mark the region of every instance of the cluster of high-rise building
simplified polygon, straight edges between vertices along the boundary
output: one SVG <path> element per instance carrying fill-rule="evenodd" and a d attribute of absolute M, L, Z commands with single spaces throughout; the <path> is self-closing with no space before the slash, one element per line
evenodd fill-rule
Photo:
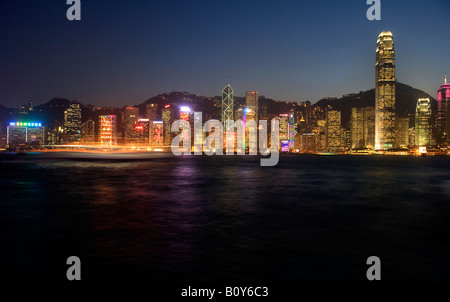
<path fill-rule="evenodd" d="M 57 118 L 53 118 L 50 123 L 34 122 L 36 114 L 35 112 L 24 112 L 18 115 L 17 121 L 9 122 L 6 128 L 6 138 L 3 145 L 11 149 L 24 148 L 39 148 L 45 145 L 50 146 L 55 145 L 88 145 L 115 146 L 119 144 L 140 145 L 160 147 L 166 142 L 170 143 L 171 139 L 170 130 L 170 124 L 177 118 L 176 114 L 180 112 L 167 105 L 162 111 L 164 122 L 158 114 L 158 104 L 147 104 L 145 114 L 141 117 L 138 106 L 127 106 L 121 109 L 115 108 L 91 108 L 88 113 L 89 117 L 83 119 L 82 105 L 76 102 L 67 106 L 63 113 L 62 122 Z"/>
<path fill-rule="evenodd" d="M 375 70 L 375 93 L 374 106 L 357 107 L 351 108 L 350 117 L 347 122 L 343 123 L 344 113 L 329 105 L 323 106 L 312 105 L 309 101 L 299 103 L 274 101 L 270 103 L 256 91 L 245 91 L 245 98 L 236 101 L 232 87 L 228 84 L 222 91 L 221 96 L 213 99 L 212 111 L 203 114 L 202 124 L 208 119 L 220 119 L 225 134 L 234 132 L 233 141 L 236 142 L 236 129 L 227 127 L 226 120 L 242 120 L 244 124 L 267 119 L 269 135 L 272 119 L 279 120 L 279 146 L 281 151 L 292 151 L 309 153 L 322 152 L 364 152 L 368 150 L 405 150 L 418 147 L 427 147 L 446 148 L 450 143 L 450 87 L 446 77 L 437 94 L 437 112 L 433 112 L 430 98 L 418 98 L 415 113 L 405 116 L 396 115 L 396 97 L 395 52 L 393 34 L 387 31 L 380 34 L 377 40 Z M 77 102 L 72 102 L 64 107 L 64 116 L 48 124 L 28 118 L 26 113 L 34 110 L 32 104 L 21 107 L 20 118 L 10 122 L 7 126 L 5 145 L 9 147 L 24 146 L 32 147 L 46 145 L 90 145 L 113 146 L 125 144 L 129 145 L 162 148 L 170 146 L 173 138 L 177 134 L 171 132 L 171 125 L 176 120 L 184 120 L 194 124 L 194 111 L 198 111 L 198 104 L 190 103 L 186 105 L 169 101 L 151 102 L 141 106 L 126 106 L 122 108 L 100 108 L 84 106 Z M 204 141 L 206 133 L 202 132 L 194 133 L 191 128 L 193 140 Z M 245 146 L 249 145 L 247 128 Z M 182 133 L 187 136 L 187 129 L 181 129 Z"/>
<path fill-rule="evenodd" d="M 265 114 L 264 118 L 268 119 L 276 118 L 280 120 L 280 144 L 281 148 L 288 142 L 289 150 L 295 150 L 303 152 L 339 152 L 377 150 L 382 151 L 403 151 L 417 147 L 428 147 L 432 146 L 445 149 L 450 143 L 450 109 L 450 85 L 445 77 L 444 83 L 438 91 L 438 105 L 437 120 L 433 119 L 430 98 L 418 98 L 415 114 L 406 116 L 400 116 L 396 114 L 396 88 L 395 65 L 395 52 L 393 36 L 391 32 L 387 31 L 380 34 L 377 41 L 375 71 L 375 95 L 374 106 L 360 107 L 355 107 L 351 109 L 349 124 L 343 126 L 340 111 L 334 110 L 330 105 L 324 108 L 312 106 L 308 102 L 293 105 L 290 111 L 276 115 L 269 115 Z M 236 118 L 244 120 L 262 118 L 258 113 L 262 110 L 258 105 L 258 93 L 254 91 L 247 91 L 245 108 L 238 108 L 236 112 Z M 229 102 L 224 98 L 222 117 L 229 116 L 224 112 L 229 110 Z M 228 85 L 224 90 L 231 89 Z"/>

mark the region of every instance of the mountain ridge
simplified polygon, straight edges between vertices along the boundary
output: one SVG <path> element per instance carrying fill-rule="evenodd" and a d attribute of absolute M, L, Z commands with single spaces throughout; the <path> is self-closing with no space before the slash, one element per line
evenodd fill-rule
<path fill-rule="evenodd" d="M 349 122 L 351 113 L 351 108 L 355 107 L 360 108 L 362 107 L 375 106 L 375 88 L 357 93 L 344 95 L 340 98 L 324 98 L 312 105 L 315 106 L 324 107 L 331 106 L 333 110 L 341 111 L 341 117 L 343 125 Z M 415 113 L 418 98 L 429 98 L 431 103 L 432 115 L 435 115 L 437 110 L 437 103 L 436 99 L 425 92 L 409 85 L 397 82 L 396 85 L 396 114 L 401 117 L 406 117 L 411 114 Z"/>
<path fill-rule="evenodd" d="M 147 99 L 140 104 L 134 105 L 140 108 L 140 114 L 144 116 L 146 104 L 153 103 L 158 104 L 158 111 L 160 111 L 164 105 L 170 104 L 181 105 L 191 105 L 195 111 L 212 113 L 207 117 L 210 118 L 220 119 L 220 109 L 221 96 L 208 97 L 185 92 L 168 92 L 162 93 Z M 325 108 L 330 105 L 333 110 L 341 111 L 341 118 L 343 126 L 347 125 L 350 119 L 351 112 L 351 108 L 355 107 L 359 108 L 375 105 L 375 89 L 374 88 L 356 93 L 350 93 L 345 95 L 340 98 L 323 98 L 310 106 Z M 396 83 L 396 111 L 398 116 L 407 116 L 415 113 L 415 109 L 418 98 L 430 98 L 432 109 L 432 114 L 435 115 L 437 108 L 437 101 L 431 96 L 423 91 L 408 85 L 401 83 Z M 46 120 L 50 114 L 62 121 L 64 111 L 71 103 L 81 103 L 83 112 L 89 113 L 95 106 L 87 104 L 85 105 L 78 101 L 71 101 L 62 97 L 52 98 L 52 99 L 46 103 L 35 106 L 35 114 L 40 115 Z M 296 102 L 279 101 L 261 96 L 259 98 L 261 104 L 266 104 L 272 113 L 277 114 L 287 111 Z M 15 108 L 7 108 L 0 104 L 0 116 L 14 115 Z M 239 97 L 235 96 L 235 107 L 245 104 L 245 97 Z M 120 107 L 111 107 L 114 108 L 122 108 Z"/>

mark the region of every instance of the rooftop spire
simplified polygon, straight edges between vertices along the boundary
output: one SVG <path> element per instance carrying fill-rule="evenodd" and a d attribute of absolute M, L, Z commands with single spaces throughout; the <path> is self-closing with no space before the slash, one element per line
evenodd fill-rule
<path fill-rule="evenodd" d="M 445 84 L 447 84 L 447 75 L 445 73 Z"/>

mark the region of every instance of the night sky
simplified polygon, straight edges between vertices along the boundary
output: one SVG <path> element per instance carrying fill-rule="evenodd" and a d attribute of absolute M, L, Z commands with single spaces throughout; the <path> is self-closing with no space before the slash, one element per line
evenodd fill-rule
<path fill-rule="evenodd" d="M 0 0 L 0 104 L 10 107 L 32 101 L 39 105 L 57 96 L 101 106 L 122 106 L 128 104 L 138 104 L 157 94 L 172 91 L 185 91 L 206 96 L 217 96 L 227 83 L 231 84 L 237 96 L 244 96 L 246 90 L 256 90 L 267 97 L 287 101 L 316 101 L 325 96 L 339 97 L 343 94 L 373 88 L 376 41 L 379 33 L 385 29 L 393 32 L 396 50 L 396 70 L 398 80 L 435 96 L 446 72 L 450 74 L 450 0 L 410 1 L 382 0 L 382 21 L 368 21 L 366 0 L 251 1 L 233 0 L 180 1 L 168 0 L 157 1 L 119 0 L 110 1 L 82 0 L 81 21 L 67 21 L 67 0 Z"/>

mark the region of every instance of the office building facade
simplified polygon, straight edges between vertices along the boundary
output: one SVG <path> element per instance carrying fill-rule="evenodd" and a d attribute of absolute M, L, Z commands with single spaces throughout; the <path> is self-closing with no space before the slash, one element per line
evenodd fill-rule
<path fill-rule="evenodd" d="M 420 98 L 417 103 L 416 109 L 415 120 L 415 144 L 418 146 L 426 146 L 431 144 L 431 104 L 429 98 Z"/>
<path fill-rule="evenodd" d="M 351 115 L 351 149 L 374 149 L 375 141 L 375 112 L 374 107 L 364 107 L 362 108 L 352 108 Z"/>
<path fill-rule="evenodd" d="M 438 91 L 438 104 L 436 122 L 436 143 L 439 145 L 446 145 L 450 144 L 450 124 L 449 120 L 450 112 L 450 84 L 447 83 L 447 76 L 445 76 L 444 83 L 440 87 Z"/>
<path fill-rule="evenodd" d="M 75 103 L 70 105 L 64 113 L 64 127 L 66 135 L 67 135 L 68 143 L 79 142 L 81 139 L 81 127 L 82 121 L 81 104 Z"/>
<path fill-rule="evenodd" d="M 396 139 L 395 136 L 396 132 L 395 111 L 396 106 L 395 95 L 395 54 L 393 37 L 391 32 L 387 31 L 380 34 L 377 41 L 376 56 L 376 69 L 375 124 L 375 149 L 380 150 L 386 150 L 394 147 Z"/>

